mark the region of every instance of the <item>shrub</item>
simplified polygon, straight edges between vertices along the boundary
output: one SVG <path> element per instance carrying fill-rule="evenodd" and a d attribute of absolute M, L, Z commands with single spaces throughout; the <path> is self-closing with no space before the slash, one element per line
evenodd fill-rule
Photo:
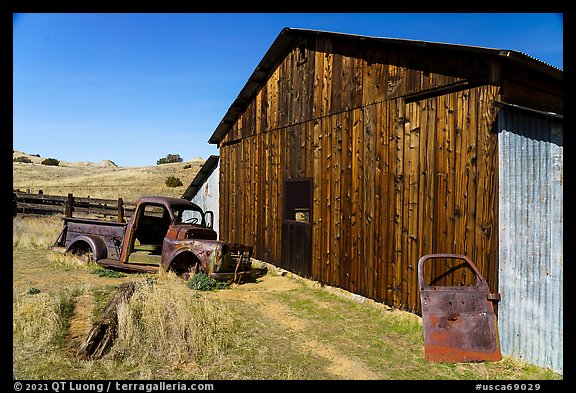
<path fill-rule="evenodd" d="M 157 159 L 157 164 L 174 163 L 182 162 L 183 160 L 180 156 L 179 154 L 168 154 L 167 156 L 158 160 Z"/>
<path fill-rule="evenodd" d="M 220 282 L 213 279 L 202 272 L 196 274 L 188 280 L 187 285 L 190 289 L 193 289 L 203 291 L 208 291 L 223 288 L 229 284 L 225 282 Z"/>
<path fill-rule="evenodd" d="M 13 161 L 14 162 L 31 163 L 32 163 L 32 160 L 29 158 L 25 156 L 19 156 L 21 157 L 14 158 Z"/>
<path fill-rule="evenodd" d="M 183 184 L 180 179 L 173 176 L 169 176 L 168 178 L 167 176 L 166 182 L 165 182 L 168 187 L 178 187 L 183 185 Z"/>
<path fill-rule="evenodd" d="M 60 161 L 54 158 L 49 158 L 45 159 L 40 163 L 44 165 L 57 166 L 59 165 Z"/>
<path fill-rule="evenodd" d="M 182 168 L 185 169 L 190 169 L 191 168 L 191 164 L 187 164 Z"/>

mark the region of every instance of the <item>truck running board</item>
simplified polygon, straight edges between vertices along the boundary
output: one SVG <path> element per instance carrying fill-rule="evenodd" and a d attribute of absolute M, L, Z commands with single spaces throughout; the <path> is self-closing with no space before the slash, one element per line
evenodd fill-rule
<path fill-rule="evenodd" d="M 158 273 L 158 266 L 154 266 L 138 264 L 138 265 L 126 263 L 123 263 L 117 260 L 111 259 L 99 259 L 96 263 L 101 266 L 115 270 L 133 273 Z"/>

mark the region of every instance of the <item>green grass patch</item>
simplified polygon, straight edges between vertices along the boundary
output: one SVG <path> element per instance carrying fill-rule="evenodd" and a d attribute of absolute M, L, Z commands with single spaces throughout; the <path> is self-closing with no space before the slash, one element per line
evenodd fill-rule
<path fill-rule="evenodd" d="M 210 379 L 237 380 L 247 379 L 266 380 L 324 380 L 329 379 L 333 376 L 327 371 L 329 364 L 328 360 L 309 351 L 302 350 L 301 341 L 292 332 L 287 330 L 274 319 L 269 317 L 256 307 L 247 307 L 242 301 L 228 300 L 224 302 L 234 321 L 234 345 L 229 348 L 226 354 L 224 364 L 205 367 L 204 372 L 205 376 Z"/>
<path fill-rule="evenodd" d="M 228 282 L 218 281 L 213 279 L 202 272 L 199 272 L 191 277 L 187 282 L 188 288 L 195 290 L 204 291 L 208 291 L 225 288 L 231 284 Z"/>
<path fill-rule="evenodd" d="M 334 294 L 322 288 L 311 288 L 301 283 L 301 289 L 276 293 L 275 297 L 284 304 L 288 305 L 292 314 L 308 322 L 308 335 L 321 342 L 334 347 L 341 353 L 360 359 L 373 371 L 385 379 L 397 380 L 430 379 L 450 380 L 456 379 L 559 379 L 558 374 L 505 357 L 501 362 L 459 363 L 437 363 L 429 362 L 424 358 L 423 347 L 423 328 L 419 318 L 413 314 L 368 303 L 361 303 Z M 336 340 L 334 332 L 338 332 Z"/>
<path fill-rule="evenodd" d="M 108 286 L 100 287 L 96 288 L 91 291 L 91 295 L 94 301 L 94 306 L 92 310 L 92 321 L 96 320 L 99 315 L 103 312 L 110 300 L 112 295 L 118 288 L 118 286 L 112 285 L 106 285 Z"/>
<path fill-rule="evenodd" d="M 102 267 L 98 267 L 90 271 L 90 273 L 93 274 L 100 276 L 98 277 L 119 278 L 126 277 L 126 274 L 116 271 L 108 269 Z"/>

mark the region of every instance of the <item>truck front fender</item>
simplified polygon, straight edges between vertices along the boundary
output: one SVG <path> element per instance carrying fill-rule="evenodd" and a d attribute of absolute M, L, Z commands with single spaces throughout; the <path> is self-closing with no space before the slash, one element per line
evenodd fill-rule
<path fill-rule="evenodd" d="M 215 261 L 221 254 L 221 246 L 217 241 L 205 240 L 180 240 L 174 241 L 166 239 L 163 245 L 162 258 L 162 264 L 165 271 L 176 268 L 174 262 L 177 259 L 179 266 L 186 259 L 193 264 L 198 263 L 201 270 L 208 274 L 213 271 Z M 184 258 L 186 256 L 193 258 Z"/>
<path fill-rule="evenodd" d="M 107 248 L 104 240 L 97 236 L 93 235 L 81 235 L 76 237 L 72 243 L 68 246 L 67 251 L 72 252 L 86 251 L 86 246 L 90 247 L 90 251 L 92 254 L 93 262 L 107 257 Z"/>

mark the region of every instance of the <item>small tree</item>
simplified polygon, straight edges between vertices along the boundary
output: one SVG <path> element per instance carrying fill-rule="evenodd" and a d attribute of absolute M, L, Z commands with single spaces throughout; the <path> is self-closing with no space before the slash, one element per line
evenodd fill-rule
<path fill-rule="evenodd" d="M 183 184 L 180 179 L 173 176 L 169 176 L 168 178 L 167 176 L 166 182 L 165 182 L 168 187 L 178 187 L 183 185 Z"/>
<path fill-rule="evenodd" d="M 167 156 L 158 160 L 157 159 L 157 164 L 174 163 L 182 162 L 183 160 L 180 156 L 179 154 L 168 154 Z"/>
<path fill-rule="evenodd" d="M 57 166 L 59 165 L 60 161 L 54 158 L 46 158 L 40 163 L 44 165 Z"/>

